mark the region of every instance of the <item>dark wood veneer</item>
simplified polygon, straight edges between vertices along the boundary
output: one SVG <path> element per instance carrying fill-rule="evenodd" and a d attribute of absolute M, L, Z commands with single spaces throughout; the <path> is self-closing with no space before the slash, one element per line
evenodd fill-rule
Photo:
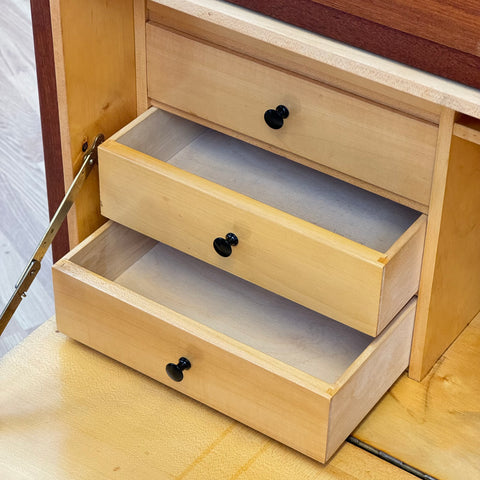
<path fill-rule="evenodd" d="M 480 2 L 476 0 L 395 0 L 338 0 L 312 0 L 316 3 L 331 7 L 365 19 L 463 52 L 479 56 L 480 24 Z"/>
<path fill-rule="evenodd" d="M 42 130 L 44 156 L 50 218 L 54 214 L 65 193 L 64 182 L 57 95 L 53 43 L 49 0 L 30 0 L 31 7 L 35 52 Z M 68 230 L 66 221 L 59 231 L 52 246 L 53 261 L 62 257 L 69 249 Z"/>
<path fill-rule="evenodd" d="M 366 0 L 362 2 L 350 0 L 297 0 L 293 2 L 286 0 L 228 0 L 234 3 L 289 23 L 403 63 L 462 83 L 480 89 L 480 2 L 473 0 L 454 1 L 450 0 L 394 0 L 387 2 L 376 0 Z"/>

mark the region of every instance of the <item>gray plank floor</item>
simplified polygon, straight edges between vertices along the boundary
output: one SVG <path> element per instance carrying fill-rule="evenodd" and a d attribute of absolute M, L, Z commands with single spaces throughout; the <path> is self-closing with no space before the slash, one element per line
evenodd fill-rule
<path fill-rule="evenodd" d="M 0 226 L 0 311 L 13 293 L 14 286 L 48 224 L 47 202 L 40 121 L 30 9 L 29 0 L 0 0 L 2 14 L 0 18 Z M 53 294 L 51 280 L 51 255 L 49 251 L 42 264 L 42 268 L 27 295 L 0 339 L 0 357 L 13 347 L 54 313 Z"/>

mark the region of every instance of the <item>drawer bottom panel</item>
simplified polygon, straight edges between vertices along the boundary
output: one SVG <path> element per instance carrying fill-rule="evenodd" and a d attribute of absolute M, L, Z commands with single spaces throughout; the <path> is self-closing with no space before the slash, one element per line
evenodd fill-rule
<path fill-rule="evenodd" d="M 117 224 L 109 222 L 54 266 L 54 284 L 58 328 L 67 335 L 156 379 L 320 461 L 326 461 L 408 365 L 415 301 L 410 302 L 380 336 L 374 339 L 310 310 Z M 167 376 L 165 365 L 177 362 L 182 355 L 192 362 L 182 381 L 176 382 Z"/>

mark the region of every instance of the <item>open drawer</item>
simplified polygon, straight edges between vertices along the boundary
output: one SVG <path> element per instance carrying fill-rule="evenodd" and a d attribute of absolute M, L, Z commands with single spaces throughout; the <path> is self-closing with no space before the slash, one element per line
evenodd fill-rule
<path fill-rule="evenodd" d="M 108 222 L 54 266 L 53 275 L 58 329 L 73 338 L 154 378 L 320 461 L 326 461 L 408 365 L 416 300 L 410 301 L 383 333 L 375 339 L 252 284 L 116 223 Z M 191 365 L 180 382 L 172 381 L 166 373 L 166 364 L 178 362 L 180 357 L 186 357 Z"/>
<path fill-rule="evenodd" d="M 406 207 L 261 149 L 157 109 L 150 110 L 105 142 L 99 149 L 100 194 L 102 215 L 298 303 L 374 337 L 385 327 L 418 290 L 426 220 L 425 216 Z M 221 256 L 213 243 L 233 232 L 239 241 L 228 257 Z"/>

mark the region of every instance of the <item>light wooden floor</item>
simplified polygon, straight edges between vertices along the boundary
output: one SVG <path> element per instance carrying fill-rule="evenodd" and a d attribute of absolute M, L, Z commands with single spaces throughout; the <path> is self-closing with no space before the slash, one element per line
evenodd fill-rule
<path fill-rule="evenodd" d="M 29 0 L 0 0 L 2 14 L 0 18 L 0 226 L 0 311 L 11 296 L 15 284 L 48 224 L 47 204 L 38 100 L 30 9 Z M 54 313 L 53 296 L 51 281 L 51 256 L 49 252 L 43 261 L 41 271 L 4 333 L 0 338 L 0 357 Z"/>

